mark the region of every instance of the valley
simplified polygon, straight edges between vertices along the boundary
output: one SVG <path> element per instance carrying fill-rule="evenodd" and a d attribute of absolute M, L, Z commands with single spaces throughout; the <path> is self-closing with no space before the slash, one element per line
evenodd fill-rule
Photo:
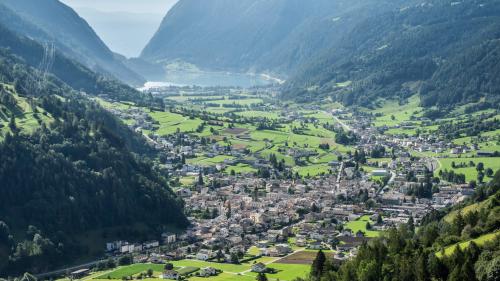
<path fill-rule="evenodd" d="M 500 253 L 500 0 L 313 0 L 174 0 L 120 1 L 0 0 L 0 281 L 103 281 L 107 280 L 262 281 L 498 281 Z M 95 31 L 76 7 L 85 7 L 103 34 Z M 161 23 L 159 18 L 166 4 L 168 8 Z M 100 35 L 113 42 L 110 49 Z"/>
<path fill-rule="evenodd" d="M 166 272 L 154 262 L 170 258 L 175 271 L 188 280 L 231 280 L 234 275 L 243 280 L 255 280 L 254 265 L 262 263 L 270 280 L 292 280 L 303 277 L 319 250 L 329 254 L 333 260 L 342 261 L 356 255 L 356 245 L 379 236 L 393 226 L 405 224 L 410 216 L 417 224 L 431 211 L 458 204 L 473 193 L 472 185 L 488 182 L 500 168 L 498 112 L 489 110 L 466 115 L 461 114 L 433 120 L 425 116 L 425 110 L 419 106 L 419 96 L 413 96 L 403 103 L 381 100 L 378 108 L 348 108 L 334 102 L 301 104 L 279 100 L 279 88 L 271 86 L 244 89 L 227 87 L 169 87 L 151 87 L 144 92 L 165 100 L 165 110 L 137 106 L 132 103 L 95 98 L 97 102 L 124 122 L 133 130 L 144 135 L 159 152 L 155 161 L 169 177 L 170 186 L 186 203 L 186 212 L 191 224 L 187 232 L 161 248 L 165 254 L 157 254 L 153 251 L 134 255 L 134 260 L 154 263 L 121 267 L 111 272 L 117 278 L 145 274 L 148 269 L 155 268 L 150 278 L 162 278 Z M 491 126 L 475 129 L 473 137 L 468 137 L 468 123 L 492 121 Z M 199 277 L 208 269 L 217 270 L 212 277 Z M 100 270 L 92 279 L 107 279 Z M 493 240 L 496 234 L 487 234 L 488 241 Z M 449 254 L 452 246 L 446 246 L 445 251 Z M 457 129 L 450 135 L 449 126 Z"/>

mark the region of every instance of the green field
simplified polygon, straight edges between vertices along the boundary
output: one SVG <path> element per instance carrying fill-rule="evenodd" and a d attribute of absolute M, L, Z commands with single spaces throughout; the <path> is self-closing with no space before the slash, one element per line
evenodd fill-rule
<path fill-rule="evenodd" d="M 122 277 L 133 276 L 142 272 L 146 272 L 148 269 L 152 269 L 155 273 L 155 274 L 163 272 L 164 266 L 165 265 L 159 264 L 132 264 L 134 265 L 120 267 L 112 272 L 95 277 L 94 279 L 122 279 Z"/>
<path fill-rule="evenodd" d="M 268 279 L 278 279 L 284 281 L 291 281 L 297 278 L 304 278 L 308 276 L 311 268 L 311 266 L 307 264 L 283 264 L 275 262 L 267 265 L 267 267 L 276 269 L 278 272 L 274 274 L 267 274 Z M 253 272 L 249 272 L 248 275 L 255 276 L 254 281 L 257 274 Z"/>
<path fill-rule="evenodd" d="M 374 123 L 377 127 L 386 125 L 387 126 L 393 126 L 401 124 L 403 122 L 407 122 L 411 120 L 411 116 L 421 116 L 423 108 L 419 106 L 420 102 L 420 99 L 418 95 L 414 95 L 408 99 L 408 103 L 401 105 L 395 100 L 385 100 L 379 103 L 379 107 L 374 110 L 369 110 L 374 114 L 381 114 L 382 116 L 376 118 Z"/>
<path fill-rule="evenodd" d="M 234 113 L 239 116 L 253 118 L 262 118 L 275 119 L 279 119 L 280 117 L 278 113 L 277 112 L 257 111 L 250 110 L 248 111 L 243 111 Z"/>
<path fill-rule="evenodd" d="M 465 174 L 466 180 L 468 182 L 472 180 L 476 180 L 478 172 L 477 173 L 476 167 L 452 168 L 452 161 L 457 165 L 461 163 L 468 165 L 471 160 L 477 165 L 481 161 L 484 165 L 484 169 L 491 168 L 494 172 L 500 169 L 500 157 L 477 157 L 467 158 L 440 158 L 438 159 L 442 167 L 436 171 L 436 176 L 439 170 L 443 170 L 447 169 L 449 171 L 453 170 L 456 173 L 460 173 Z M 488 181 L 488 177 L 484 177 L 484 181 Z"/>
<path fill-rule="evenodd" d="M 245 174 L 254 173 L 258 171 L 254 168 L 246 164 L 240 164 L 242 163 L 235 165 L 231 166 L 227 166 L 225 170 L 226 173 L 231 173 L 231 172 L 233 169 L 236 174 Z"/>
<path fill-rule="evenodd" d="M 251 266 L 256 262 L 263 262 L 269 267 L 277 270 L 277 274 L 266 274 L 270 280 L 277 279 L 285 281 L 291 281 L 298 277 L 306 277 L 310 269 L 310 265 L 306 264 L 283 264 L 275 261 L 280 258 L 262 257 L 258 259 L 247 263 L 237 265 L 231 264 L 207 262 L 196 260 L 189 260 L 173 261 L 174 268 L 183 275 L 192 273 L 197 271 L 201 268 L 207 267 L 211 267 L 224 271 L 217 276 L 206 278 L 194 277 L 188 277 L 188 280 L 226 281 L 227 280 L 255 280 L 256 273 L 251 272 Z M 143 279 L 148 281 L 159 280 L 159 275 L 164 270 L 164 265 L 160 264 L 135 264 L 128 266 L 123 266 L 109 272 L 103 272 L 91 276 L 96 280 L 121 279 L 124 277 L 135 276 L 140 273 L 144 273 L 151 268 L 154 272 L 153 278 Z"/>
<path fill-rule="evenodd" d="M 381 233 L 377 231 L 367 230 L 365 225 L 369 222 L 371 225 L 375 225 L 374 224 L 373 220 L 372 222 L 369 216 L 365 215 L 357 219 L 357 220 L 346 223 L 344 227 L 347 229 L 349 229 L 355 234 L 359 231 L 360 231 L 364 232 L 366 237 L 378 237 Z"/>
<path fill-rule="evenodd" d="M 8 125 L 12 115 L 14 115 L 16 126 L 21 132 L 28 133 L 33 133 L 36 129 L 40 127 L 42 123 L 49 124 L 54 121 L 53 117 L 43 109 L 37 106 L 32 107 L 29 103 L 27 99 L 18 95 L 15 92 L 13 87 L 9 85 L 3 84 L 6 89 L 11 92 L 17 103 L 16 108 L 8 108 L 4 105 L 0 103 L 0 139 L 2 139 L 7 133 L 11 131 Z"/>
<path fill-rule="evenodd" d="M 234 157 L 225 155 L 219 155 L 212 158 L 203 157 L 199 157 L 185 160 L 187 163 L 192 164 L 203 166 L 214 166 L 221 163 L 224 163 L 225 160 L 229 160 L 234 159 Z"/>
<path fill-rule="evenodd" d="M 461 211 L 463 216 L 467 215 L 470 211 L 475 211 L 479 212 L 481 208 L 487 208 L 493 199 L 493 195 L 491 197 L 481 202 L 475 203 L 467 206 L 461 209 L 460 210 Z M 451 212 L 444 217 L 444 220 L 449 223 L 452 223 L 459 211 L 459 210 L 456 210 Z"/>
<path fill-rule="evenodd" d="M 183 116 L 179 114 L 168 112 L 162 112 L 158 111 L 149 113 L 152 118 L 160 124 L 156 132 L 157 134 L 162 135 L 167 135 L 175 133 L 178 129 L 181 132 L 194 132 L 199 125 L 203 123 L 200 119 L 191 119 L 188 117 Z"/>
<path fill-rule="evenodd" d="M 187 102 L 190 96 L 180 96 L 178 100 L 185 103 L 183 108 L 178 108 L 171 112 L 151 111 L 146 108 L 142 108 L 154 121 L 154 130 L 142 130 L 146 134 L 154 133 L 163 136 L 173 134 L 178 131 L 209 139 L 223 146 L 230 146 L 235 150 L 240 152 L 247 151 L 251 153 L 243 156 L 242 160 L 252 161 L 256 159 L 268 159 L 273 153 L 279 161 L 284 160 L 286 165 L 290 167 L 301 176 L 309 176 L 313 177 L 330 172 L 328 163 L 338 158 L 337 154 L 342 153 L 352 152 L 352 148 L 334 143 L 335 133 L 322 126 L 327 123 L 331 124 L 335 122 L 329 111 L 312 110 L 305 110 L 295 105 L 289 105 L 297 114 L 309 119 L 307 123 L 300 118 L 295 121 L 287 121 L 281 117 L 281 111 L 272 109 L 268 111 L 261 109 L 267 107 L 272 108 L 270 103 L 265 103 L 266 98 L 244 94 L 240 94 L 234 99 L 229 99 L 229 96 L 209 96 L 217 100 Z M 226 109 L 240 116 L 251 117 L 262 117 L 277 120 L 278 124 L 272 129 L 257 130 L 259 123 L 239 123 L 239 118 L 232 120 L 229 115 L 220 116 L 227 112 Z M 235 158 L 222 155 L 210 158 L 200 152 L 196 158 L 186 159 L 186 163 L 204 166 L 213 166 Z M 257 170 L 248 164 L 239 164 L 226 167 L 225 172 L 230 173 L 232 169 L 238 174 L 253 173 Z M 135 106 L 133 104 L 99 101 L 104 107 L 125 110 Z M 224 126 L 208 125 L 200 132 L 195 132 L 206 119 L 214 118 Z M 314 155 L 307 158 L 302 156 L 301 163 L 294 161 L 294 155 L 307 153 Z M 222 106 L 233 103 L 238 104 L 245 108 L 227 108 Z M 318 148 L 323 144 L 329 144 L 330 148 L 326 150 Z M 123 120 L 128 124 L 132 124 L 135 120 Z M 259 107 L 254 108 L 250 105 L 260 103 Z M 228 128 L 230 123 L 234 126 L 234 130 Z M 188 113 L 191 109 L 195 114 Z M 204 115 L 203 121 L 199 115 Z M 220 107 L 212 106 L 217 103 Z M 211 104 L 206 108 L 204 104 Z M 217 117 L 210 115 L 217 113 Z M 190 98 L 196 99 L 197 95 Z"/>
<path fill-rule="evenodd" d="M 449 246 L 444 249 L 444 255 L 447 256 L 451 255 L 459 246 L 461 250 L 463 250 L 469 246 L 471 242 L 475 243 L 479 246 L 481 246 L 490 241 L 491 241 L 500 236 L 500 231 L 497 231 L 497 232 L 486 234 L 474 239 L 462 242 Z M 443 253 L 441 252 L 436 253 L 437 257 L 442 257 Z"/>

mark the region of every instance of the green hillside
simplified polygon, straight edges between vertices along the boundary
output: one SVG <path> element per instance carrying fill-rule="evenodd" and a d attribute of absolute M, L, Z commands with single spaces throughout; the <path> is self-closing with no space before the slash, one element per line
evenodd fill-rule
<path fill-rule="evenodd" d="M 434 106 L 443 108 L 480 101 L 481 98 L 485 98 L 481 106 L 497 108 L 500 90 L 498 89 L 500 73 L 498 34 L 500 13 L 500 0 L 455 2 L 444 0 L 429 3 L 413 5 L 409 4 L 403 9 L 395 9 L 381 16 L 370 17 L 361 22 L 343 37 L 336 45 L 316 59 L 309 62 L 288 81 L 285 97 L 302 101 L 322 99 L 329 96 L 348 105 L 373 106 L 378 98 L 392 98 L 403 101 L 412 95 L 419 94 L 421 98 L 421 104 L 427 108 Z M 341 84 L 349 80 L 348 86 Z"/>
<path fill-rule="evenodd" d="M 136 134 L 99 105 L 50 74 L 42 77 L 40 72 L 26 65 L 23 60 L 0 48 L 0 221 L 0 276 L 15 275 L 28 271 L 36 273 L 53 269 L 60 265 L 101 256 L 103 251 L 102 239 L 126 239 L 132 241 L 141 241 L 156 238 L 163 229 L 174 231 L 188 225 L 182 210 L 183 204 L 170 189 L 165 178 L 154 169 L 152 164 L 145 156 L 151 150 L 142 137 Z M 88 241 L 87 237 L 94 237 L 94 241 Z"/>

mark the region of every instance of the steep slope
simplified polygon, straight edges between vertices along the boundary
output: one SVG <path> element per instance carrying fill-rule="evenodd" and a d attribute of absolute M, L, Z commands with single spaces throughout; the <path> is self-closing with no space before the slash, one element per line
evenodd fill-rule
<path fill-rule="evenodd" d="M 19 33 L 36 39 L 42 42 L 53 42 L 58 49 L 70 57 L 89 67 L 95 71 L 115 77 L 123 81 L 136 85 L 140 85 L 144 82 L 143 78 L 126 67 L 123 63 L 101 40 L 87 23 L 87 22 L 78 16 L 72 9 L 56 0 L 0 0 L 0 14 L 1 12 L 0 22 L 10 29 Z"/>
<path fill-rule="evenodd" d="M 270 71 L 286 75 L 294 68 L 316 55 L 319 50 L 329 47 L 356 22 L 368 14 L 373 15 L 396 7 L 405 1 L 316 0 L 312 1 L 290 0 L 244 0 L 240 1 L 222 0 L 197 1 L 193 0 L 181 0 L 168 13 L 155 36 L 151 40 L 142 53 L 141 58 L 154 62 L 170 62 L 179 59 L 205 68 L 218 69 L 231 69 L 241 71 Z"/>
<path fill-rule="evenodd" d="M 0 49 L 0 179 L 0 261 L 0 276 L 15 275 L 27 271 L 40 273 L 71 262 L 76 258 L 100 256 L 102 251 L 91 251 L 94 243 L 98 242 L 97 249 L 102 249 L 102 239 L 123 239 L 140 241 L 157 237 L 163 227 L 183 228 L 188 224 L 182 210 L 183 205 L 167 185 L 167 180 L 157 171 L 149 161 L 132 152 L 142 153 L 149 150 L 144 139 L 130 130 L 125 125 L 95 103 L 54 76 L 44 75 L 4 49 Z M 85 239 L 89 233 L 97 232 L 99 238 Z M 33 81 L 37 81 L 37 88 L 33 90 Z"/>
<path fill-rule="evenodd" d="M 422 104 L 428 106 L 437 105 L 442 107 L 475 101 L 484 96 L 497 102 L 500 94 L 497 75 L 500 70 L 498 52 L 498 44 L 500 25 L 500 2 L 496 0 L 458 2 L 439 0 L 417 5 L 364 20 L 348 33 L 329 50 L 297 72 L 288 84 L 286 98 L 309 99 L 313 97 L 318 99 L 330 96 L 347 104 L 370 105 L 379 97 L 389 98 L 394 97 L 404 99 L 418 91 L 422 96 Z M 422 87 L 408 87 L 409 84 Z"/>
<path fill-rule="evenodd" d="M 52 63 L 47 70 L 52 73 L 64 82 L 73 88 L 84 91 L 91 95 L 106 95 L 115 99 L 126 100 L 141 104 L 148 100 L 143 95 L 134 89 L 112 78 L 108 78 L 94 72 L 77 62 L 67 57 L 57 50 L 54 54 Z M 38 69 L 43 59 L 45 51 L 44 46 L 33 40 L 17 34 L 6 28 L 0 23 L 0 48 L 8 48 L 14 54 L 24 59 L 27 64 Z M 147 102 L 153 103 L 151 99 Z"/>

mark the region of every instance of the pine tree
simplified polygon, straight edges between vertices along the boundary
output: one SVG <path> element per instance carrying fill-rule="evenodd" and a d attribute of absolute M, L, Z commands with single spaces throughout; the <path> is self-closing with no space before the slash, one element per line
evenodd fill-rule
<path fill-rule="evenodd" d="M 256 280 L 259 281 L 268 281 L 267 277 L 265 273 L 259 273 L 257 276 Z"/>
<path fill-rule="evenodd" d="M 203 186 L 204 184 L 203 175 L 201 171 L 200 170 L 198 177 L 198 185 Z"/>
<path fill-rule="evenodd" d="M 412 233 L 416 232 L 415 231 L 415 228 L 413 216 L 410 215 L 410 217 L 407 224 L 408 226 L 408 230 Z"/>
<path fill-rule="evenodd" d="M 311 275 L 313 279 L 318 280 L 319 280 L 323 273 L 324 268 L 326 260 L 326 257 L 322 250 L 319 250 L 317 254 L 315 259 L 313 262 L 311 270 Z"/>

